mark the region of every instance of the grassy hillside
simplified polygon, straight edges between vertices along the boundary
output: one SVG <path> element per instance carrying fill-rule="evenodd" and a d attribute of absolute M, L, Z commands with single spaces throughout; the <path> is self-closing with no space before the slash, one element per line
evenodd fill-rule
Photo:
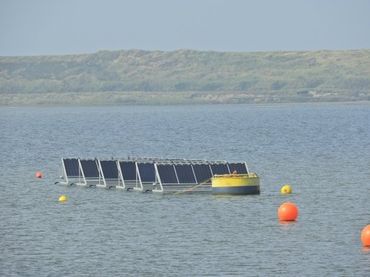
<path fill-rule="evenodd" d="M 11 57 L 0 57 L 0 105 L 25 104 L 104 104 L 127 103 L 224 103 L 314 101 L 331 101 L 370 100 L 370 50 L 298 52 L 264 52 L 244 53 L 222 52 L 205 52 L 186 50 L 180 50 L 171 52 L 130 50 L 128 51 L 102 51 L 92 54 L 57 56 Z"/>

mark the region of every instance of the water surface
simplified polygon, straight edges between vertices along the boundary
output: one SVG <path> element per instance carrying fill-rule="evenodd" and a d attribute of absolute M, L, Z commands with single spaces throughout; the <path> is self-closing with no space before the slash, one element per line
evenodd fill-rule
<path fill-rule="evenodd" d="M 370 103 L 353 104 L 232 105 L 100 107 L 0 108 L 0 190 L 0 276 L 156 276 L 160 275 L 179 276 L 273 276 L 277 275 L 296 276 L 368 276 L 370 269 L 370 252 L 362 248 L 359 237 L 361 229 L 370 222 L 369 188 L 370 184 Z M 219 197 L 209 195 L 160 195 L 54 185 L 54 180 L 59 177 L 60 157 L 120 158 L 129 155 L 205 159 L 246 160 L 250 168 L 262 177 L 261 196 Z M 277 221 L 276 210 L 283 201 L 293 201 L 299 206 L 300 215 L 296 223 L 282 224 Z M 294 191 L 290 196 L 279 196 L 279 188 L 286 183 L 291 183 Z M 57 200 L 60 194 L 67 194 L 71 200 L 60 205 Z M 33 175 L 38 169 L 44 172 L 45 178 L 37 181 Z"/>

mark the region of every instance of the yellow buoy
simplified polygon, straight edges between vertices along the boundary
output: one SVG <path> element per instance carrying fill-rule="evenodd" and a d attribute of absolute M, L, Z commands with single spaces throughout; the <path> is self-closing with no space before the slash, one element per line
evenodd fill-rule
<path fill-rule="evenodd" d="M 58 200 L 60 202 L 66 202 L 68 199 L 69 198 L 65 195 L 61 195 Z"/>
<path fill-rule="evenodd" d="M 254 173 L 250 173 L 248 174 L 236 174 L 214 175 L 211 180 L 212 182 L 212 190 L 213 194 L 240 194 L 238 195 L 247 194 L 260 194 L 260 186 L 259 177 Z"/>
<path fill-rule="evenodd" d="M 282 189 L 280 190 L 281 194 L 291 194 L 292 192 L 292 187 L 288 184 L 286 184 L 280 188 Z"/>

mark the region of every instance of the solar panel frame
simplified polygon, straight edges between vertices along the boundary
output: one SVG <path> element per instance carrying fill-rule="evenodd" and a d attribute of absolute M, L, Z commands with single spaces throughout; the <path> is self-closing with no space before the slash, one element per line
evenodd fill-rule
<path fill-rule="evenodd" d="M 74 178 L 82 176 L 81 175 L 78 159 L 76 158 L 64 158 L 63 160 L 63 164 L 65 171 L 66 176 L 70 178 Z"/>
<path fill-rule="evenodd" d="M 201 183 L 204 182 L 212 177 L 212 172 L 209 164 L 202 163 L 198 163 L 196 164 L 192 164 L 192 167 L 194 171 L 197 183 Z"/>
<path fill-rule="evenodd" d="M 162 184 L 175 184 L 173 185 L 179 184 L 178 178 L 176 173 L 175 168 L 173 164 L 157 164 L 157 170 L 159 177 L 160 180 Z"/>
<path fill-rule="evenodd" d="M 99 168 L 97 163 L 96 160 L 81 160 L 80 158 L 80 164 L 85 178 L 98 178 L 100 177 Z"/>
<path fill-rule="evenodd" d="M 134 181 L 137 179 L 137 175 L 136 162 L 134 161 L 119 161 L 119 165 L 121 169 L 122 175 L 122 179 L 123 177 L 124 181 Z"/>
<path fill-rule="evenodd" d="M 183 163 L 185 164 L 176 164 L 174 165 L 175 169 L 178 179 L 179 184 L 197 184 L 196 176 L 195 175 L 192 165 L 188 163 Z"/>
<path fill-rule="evenodd" d="M 138 174 L 142 183 L 154 183 L 156 179 L 156 175 L 154 165 L 154 163 L 144 163 L 138 162 L 137 161 L 136 166 L 137 164 Z"/>
<path fill-rule="evenodd" d="M 229 167 L 228 169 L 227 163 L 211 163 L 210 165 L 212 172 L 213 175 L 220 174 L 218 175 L 226 174 L 230 174 Z"/>
<path fill-rule="evenodd" d="M 114 160 L 99 160 L 101 171 L 102 169 L 102 173 L 105 179 L 118 179 L 119 177 L 119 175 L 116 161 Z"/>
<path fill-rule="evenodd" d="M 235 170 L 237 174 L 248 174 L 248 170 L 245 162 L 234 162 L 232 163 L 228 163 L 228 168 L 229 166 L 230 173 L 233 173 Z"/>

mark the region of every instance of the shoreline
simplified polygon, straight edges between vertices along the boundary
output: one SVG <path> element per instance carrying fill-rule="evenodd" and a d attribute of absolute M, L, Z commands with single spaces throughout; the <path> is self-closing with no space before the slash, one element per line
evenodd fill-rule
<path fill-rule="evenodd" d="M 349 91 L 345 93 L 329 92 L 320 94 L 300 96 L 293 92 L 287 92 L 282 95 L 277 95 L 270 92 L 257 93 L 245 92 L 141 92 L 81 92 L 77 93 L 73 92 L 53 93 L 4 93 L 0 94 L 0 107 L 15 106 L 108 106 L 149 105 L 178 105 L 227 104 L 271 104 L 294 103 L 330 103 L 347 102 L 351 103 L 358 102 L 366 102 L 370 101 L 370 92 L 363 92 L 362 95 L 352 96 Z"/>

